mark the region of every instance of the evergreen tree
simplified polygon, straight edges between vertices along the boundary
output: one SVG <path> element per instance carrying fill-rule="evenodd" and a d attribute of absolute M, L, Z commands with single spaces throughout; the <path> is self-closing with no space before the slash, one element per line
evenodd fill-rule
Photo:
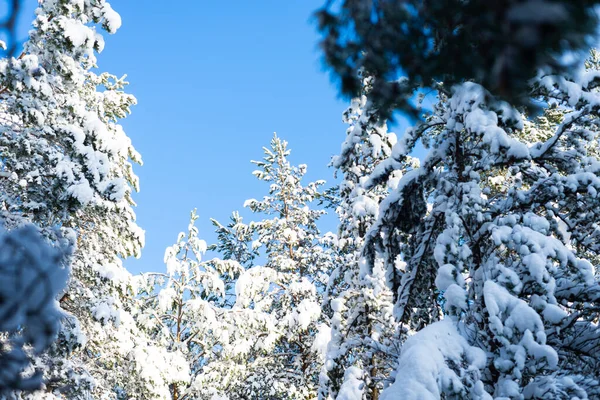
<path fill-rule="evenodd" d="M 274 136 L 270 149 L 266 149 L 263 161 L 254 162 L 260 169 L 254 172 L 258 179 L 270 183 L 269 195 L 260 200 L 250 200 L 246 202 L 251 211 L 265 214 L 271 218 L 256 222 L 254 226 L 259 242 L 263 244 L 267 260 L 265 267 L 275 271 L 277 288 L 269 294 L 271 303 L 269 312 L 274 315 L 282 335 L 270 357 L 270 374 L 280 386 L 280 397 L 303 399 L 315 397 L 321 360 L 314 345 L 320 328 L 327 331 L 328 327 L 319 327 L 324 321 L 321 315 L 322 294 L 331 268 L 330 252 L 326 247 L 326 239 L 321 236 L 316 223 L 325 211 L 311 209 L 309 204 L 320 196 L 319 189 L 325 182 L 319 181 L 302 186 L 301 180 L 306 171 L 306 164 L 295 167 L 289 165 L 287 143 Z"/>
<path fill-rule="evenodd" d="M 225 226 L 214 220 L 218 241 L 209 247 L 199 239 L 194 223 L 198 216 L 193 212 L 187 234 L 181 233 L 176 244 L 166 250 L 167 274 L 146 274 L 139 298 L 142 305 L 136 320 L 152 340 L 166 348 L 168 353 L 185 360 L 185 368 L 173 366 L 178 372 L 176 381 L 172 375 L 171 399 L 247 398 L 252 399 L 305 399 L 316 398 L 318 379 L 329 331 L 325 316 L 321 314 L 321 302 L 332 263 L 330 245 L 333 238 L 321 236 L 316 224 L 323 211 L 310 209 L 310 203 L 320 196 L 318 189 L 324 182 L 300 184 L 307 166 L 292 167 L 288 160 L 287 143 L 275 136 L 262 161 L 253 162 L 259 166 L 254 175 L 270 184 L 269 195 L 260 200 L 250 199 L 245 205 L 265 219 L 245 224 L 238 213 L 233 213 L 230 223 Z M 218 252 L 220 256 L 204 261 L 200 259 L 207 249 Z"/>
<path fill-rule="evenodd" d="M 169 357 L 165 371 L 171 384 L 170 391 L 172 400 L 197 398 L 202 393 L 198 388 L 197 378 L 205 366 L 209 365 L 224 354 L 234 351 L 228 339 L 231 331 L 227 325 L 230 321 L 227 314 L 231 311 L 234 279 L 241 274 L 241 265 L 233 260 L 221 260 L 216 258 L 206 261 L 201 260 L 207 249 L 206 242 L 198 238 L 198 231 L 194 224 L 198 217 L 195 210 L 191 214 L 191 218 L 187 233 L 180 233 L 176 244 L 166 249 L 164 260 L 167 268 L 167 273 L 153 273 L 144 275 L 140 295 L 141 305 L 138 321 L 155 341 L 167 350 Z"/>
<path fill-rule="evenodd" d="M 263 161 L 253 161 L 259 168 L 253 174 L 260 180 L 269 183 L 269 195 L 260 200 L 250 199 L 244 204 L 258 215 L 264 215 L 264 219 L 245 225 L 240 221 L 225 229 L 218 224 L 221 242 L 217 246 L 243 265 L 245 271 L 237 280 L 235 286 L 235 303 L 230 312 L 254 312 L 251 337 L 236 344 L 244 351 L 243 358 L 223 355 L 224 361 L 207 367 L 202 379 L 219 376 L 213 372 L 217 370 L 226 377 L 224 384 L 214 384 L 219 394 L 234 398 L 263 399 L 305 399 L 316 398 L 319 371 L 323 362 L 324 347 L 328 340 L 329 328 L 321 311 L 322 298 L 332 264 L 329 246 L 332 240 L 330 236 L 321 236 L 316 223 L 325 211 L 311 209 L 309 204 L 320 196 L 319 187 L 325 182 L 319 181 L 303 186 L 300 181 L 306 172 L 306 165 L 291 166 L 287 158 L 289 154 L 286 142 L 274 136 L 270 148 L 266 148 Z M 235 379 L 228 378 L 233 375 L 223 371 L 237 371 Z M 254 265 L 254 260 L 264 260 L 264 265 Z"/>
<path fill-rule="evenodd" d="M 350 125 L 340 156 L 334 158 L 332 163 L 343 175 L 343 180 L 340 184 L 336 210 L 340 219 L 339 246 L 340 257 L 335 263 L 339 266 L 333 271 L 327 292 L 334 315 L 331 320 L 332 338 L 328 348 L 327 358 L 321 379 L 321 398 L 333 398 L 344 399 L 349 386 L 362 386 L 362 398 L 376 399 L 393 365 L 395 343 L 392 339 L 397 333 L 398 326 L 393 317 L 393 299 L 397 277 L 396 269 L 387 272 L 381 268 L 382 263 L 378 261 L 376 269 L 367 272 L 361 253 L 365 235 L 377 217 L 381 200 L 389 193 L 389 187 L 393 188 L 399 176 L 393 177 L 387 182 L 367 190 L 362 186 L 380 162 L 390 156 L 392 147 L 396 140 L 395 135 L 387 131 L 387 127 L 366 103 L 373 78 L 363 78 L 363 96 L 353 100 L 352 104 L 344 114 L 344 121 Z"/>
<path fill-rule="evenodd" d="M 65 256 L 64 252 L 70 249 L 69 243 L 64 243 L 64 248 L 56 248 L 47 243 L 35 227 L 30 224 L 21 228 L 8 232 L 2 232 L 0 239 L 0 317 L 0 397 L 10 396 L 15 391 L 28 391 L 40 389 L 43 383 L 43 371 L 36 369 L 33 363 L 35 357 L 48 348 L 55 339 L 59 329 L 62 313 L 55 299 L 66 283 L 68 269 L 60 264 Z"/>
<path fill-rule="evenodd" d="M 202 362 L 197 364 L 200 368 L 195 369 L 191 385 L 187 391 L 187 397 L 205 399 L 231 399 L 239 397 L 246 388 L 246 380 L 261 363 L 260 355 L 271 351 L 274 343 L 281 333 L 276 329 L 275 316 L 265 312 L 260 302 L 264 292 L 269 290 L 269 283 L 272 278 L 269 270 L 253 264 L 254 259 L 258 256 L 257 248 L 259 244 L 257 240 L 253 240 L 254 232 L 251 225 L 245 224 L 239 213 L 235 212 L 231 216 L 230 223 L 225 226 L 212 219 L 217 233 L 218 239 L 216 244 L 208 246 L 209 250 L 218 251 L 222 258 L 214 258 L 206 262 L 207 266 L 218 273 L 223 285 L 220 295 L 212 295 L 216 301 L 211 303 L 215 316 L 206 330 L 210 332 L 207 348 L 203 353 Z"/>
<path fill-rule="evenodd" d="M 132 375 L 143 377 L 146 364 L 131 356 L 135 346 L 145 346 L 149 343 L 136 328 L 130 313 L 132 281 L 122 266 L 121 258 L 138 254 L 143 242 L 143 232 L 135 223 L 131 191 L 137 188 L 137 179 L 132 170 L 132 163 L 141 161 L 119 123 L 136 99 L 123 91 L 125 80 L 106 73 L 98 75 L 92 71 L 96 66 L 96 54 L 104 48 L 103 38 L 96 30 L 96 23 L 112 34 L 121 26 L 120 17 L 105 0 L 90 0 L 71 2 L 47 0 L 40 2 L 29 38 L 20 57 L 0 60 L 0 144 L 2 177 L 0 181 L 3 219 L 8 229 L 30 221 L 44 229 L 58 225 L 67 237 L 76 235 L 77 249 L 70 260 L 72 271 L 67 291 L 60 299 L 61 308 L 67 311 L 58 340 L 51 350 L 38 359 L 38 367 L 45 372 L 47 396 L 76 398 L 101 397 L 126 397 L 132 393 L 145 394 L 148 379 L 132 379 Z"/>
<path fill-rule="evenodd" d="M 406 168 L 395 190 L 382 203 L 377 221 L 366 236 L 364 251 L 371 269 L 376 267 L 378 254 L 385 254 L 386 269 L 393 269 L 401 258 L 404 268 L 395 306 L 396 319 L 418 331 L 403 344 L 393 384 L 383 392 L 381 399 L 454 398 L 594 398 L 599 396 L 598 369 L 598 329 L 600 287 L 593 263 L 597 260 L 596 238 L 598 169 L 598 72 L 593 69 L 577 76 L 541 74 L 532 85 L 532 98 L 548 107 L 540 117 L 528 119 L 506 103 L 490 100 L 490 94 L 476 83 L 462 83 L 448 92 L 440 85 L 439 102 L 425 122 L 406 132 L 394 147 L 391 156 L 376 169 L 365 186 L 369 189 L 388 179 L 391 173 L 403 164 L 419 139 L 430 149 L 420 168 Z M 397 253 L 384 253 L 392 245 Z M 394 235 L 397 230 L 407 237 Z"/>

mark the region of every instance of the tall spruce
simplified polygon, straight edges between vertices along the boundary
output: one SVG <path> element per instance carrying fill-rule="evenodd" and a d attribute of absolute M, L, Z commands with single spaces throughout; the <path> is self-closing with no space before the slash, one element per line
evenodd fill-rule
<path fill-rule="evenodd" d="M 321 299 L 331 266 L 331 252 L 327 247 L 328 239 L 320 234 L 316 223 L 325 211 L 310 208 L 312 203 L 320 196 L 319 187 L 323 185 L 323 181 L 312 182 L 304 186 L 301 181 L 306 171 L 306 165 L 292 166 L 287 159 L 290 153 L 285 142 L 274 135 L 270 148 L 264 148 L 265 154 L 263 160 L 253 162 L 259 167 L 253 174 L 260 180 L 269 184 L 269 195 L 260 200 L 251 199 L 245 203 L 252 212 L 264 215 L 265 219 L 251 223 L 262 254 L 266 259 L 264 269 L 271 272 L 270 288 L 261 300 L 261 307 L 273 317 L 280 336 L 276 340 L 270 353 L 260 355 L 260 363 L 247 381 L 249 385 L 245 390 L 245 396 L 264 398 L 309 399 L 316 397 L 318 375 L 322 361 L 319 345 L 329 330 L 321 313 Z M 258 385 L 260 389 L 254 390 L 251 385 Z"/>

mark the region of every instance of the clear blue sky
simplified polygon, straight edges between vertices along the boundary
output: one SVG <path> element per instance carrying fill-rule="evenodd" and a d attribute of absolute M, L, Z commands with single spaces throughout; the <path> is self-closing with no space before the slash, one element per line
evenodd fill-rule
<path fill-rule="evenodd" d="M 99 69 L 118 75 L 128 74 L 129 91 L 139 99 L 131 116 L 122 122 L 125 130 L 144 159 L 144 166 L 136 168 L 142 190 L 136 195 L 138 223 L 146 230 L 146 246 L 139 260 L 127 260 L 125 264 L 132 273 L 161 269 L 165 247 L 172 244 L 179 232 L 186 229 L 190 210 L 197 207 L 200 217 L 198 224 L 202 236 L 210 243 L 214 238 L 209 217 L 225 222 L 233 210 L 241 210 L 245 199 L 265 195 L 267 188 L 252 176 L 253 167 L 249 160 L 262 158 L 262 147 L 267 145 L 274 132 L 289 142 L 292 150 L 291 162 L 308 164 L 308 179 L 333 181 L 333 171 L 327 165 L 332 155 L 337 154 L 345 135 L 345 126 L 341 121 L 341 115 L 348 102 L 338 98 L 335 90 L 322 66 L 317 46 L 318 34 L 310 18 L 313 11 L 323 4 L 323 0 L 234 0 L 226 2 L 201 0 L 180 2 L 112 0 L 111 5 L 122 17 L 123 25 L 115 35 L 105 34 L 106 48 L 98 58 Z"/>

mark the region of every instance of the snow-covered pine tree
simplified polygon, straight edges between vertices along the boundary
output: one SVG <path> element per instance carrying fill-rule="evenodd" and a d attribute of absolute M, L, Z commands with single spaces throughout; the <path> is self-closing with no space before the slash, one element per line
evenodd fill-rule
<path fill-rule="evenodd" d="M 229 223 L 225 226 L 216 220 L 211 218 L 211 222 L 215 228 L 217 236 L 217 243 L 209 246 L 208 250 L 216 251 L 220 254 L 224 260 L 232 260 L 243 265 L 246 269 L 252 267 L 255 259 L 259 255 L 257 249 L 261 243 L 257 241 L 253 241 L 253 230 L 251 226 L 243 222 L 243 219 L 238 212 L 234 211 L 230 217 Z"/>
<path fill-rule="evenodd" d="M 600 161 L 597 156 L 600 113 L 600 75 L 596 69 L 573 76 L 540 75 L 532 85 L 532 97 L 546 107 L 544 115 L 527 119 L 511 106 L 495 99 L 476 83 L 462 83 L 448 91 L 439 86 L 440 101 L 426 121 L 407 131 L 394 147 L 392 154 L 371 176 L 366 188 L 385 181 L 405 161 L 419 139 L 430 149 L 421 166 L 404 172 L 395 190 L 382 203 L 377 221 L 367 235 L 364 253 L 373 269 L 377 255 L 393 244 L 403 262 L 404 270 L 395 307 L 398 320 L 420 331 L 403 343 L 393 385 L 385 390 L 380 399 L 456 398 L 491 399 L 596 398 L 600 395 L 599 376 L 600 333 L 597 322 L 600 315 L 600 285 L 594 268 L 599 249 L 597 244 L 599 209 Z M 390 243 L 396 229 L 409 239 Z M 395 268 L 399 257 L 386 257 L 387 269 Z"/>
<path fill-rule="evenodd" d="M 269 183 L 269 195 L 260 200 L 247 200 L 245 206 L 264 219 L 246 224 L 237 219 L 226 228 L 217 223 L 220 240 L 217 248 L 227 252 L 227 257 L 234 258 L 244 266 L 245 271 L 237 280 L 235 287 L 235 302 L 229 314 L 242 313 L 252 315 L 253 324 L 231 326 L 231 333 L 241 329 L 252 334 L 231 348 L 239 347 L 233 357 L 223 353 L 221 362 L 208 365 L 198 384 L 211 378 L 213 392 L 226 398 L 271 399 L 309 399 L 317 397 L 318 375 L 323 362 L 324 345 L 328 342 L 329 328 L 321 311 L 321 301 L 332 265 L 332 253 L 329 247 L 333 239 L 330 235 L 321 236 L 316 223 L 325 211 L 311 209 L 311 203 L 320 196 L 319 188 L 324 182 L 320 181 L 302 185 L 301 181 L 306 172 L 306 165 L 295 167 L 288 162 L 289 151 L 286 142 L 274 135 L 270 148 L 264 148 L 264 160 L 252 162 L 259 167 L 253 174 L 260 180 Z M 221 382 L 215 379 L 219 374 L 228 378 Z M 227 371 L 236 371 L 235 377 Z M 253 265 L 261 261 L 265 265 Z"/>
<path fill-rule="evenodd" d="M 147 363 L 137 362 L 130 354 L 134 347 L 148 342 L 135 327 L 129 311 L 130 276 L 122 267 L 120 258 L 138 254 L 143 242 L 143 232 L 137 227 L 130 192 L 137 187 L 137 179 L 132 170 L 132 163 L 141 161 L 117 120 L 126 116 L 136 98 L 123 92 L 126 81 L 106 73 L 95 75 L 96 54 L 104 48 L 103 37 L 95 30 L 98 23 L 111 34 L 121 25 L 120 17 L 105 0 L 57 1 L 40 1 L 29 37 L 21 57 L 0 60 L 0 149 L 2 153 L 0 182 L 3 218 L 8 227 L 21 225 L 25 221 L 31 221 L 43 228 L 59 225 L 67 235 L 73 231 L 77 236 L 77 248 L 72 261 L 72 273 L 68 289 L 61 299 L 61 306 L 71 314 L 65 318 L 59 338 L 53 349 L 37 362 L 46 375 L 48 396 L 76 398 L 125 396 L 133 392 L 144 394 L 148 379 L 132 379 L 133 373 L 142 376 Z"/>
<path fill-rule="evenodd" d="M 238 212 L 234 212 L 226 226 L 213 219 L 218 240 L 216 244 L 208 246 L 208 250 L 218 251 L 222 258 L 213 258 L 205 262 L 205 268 L 214 271 L 222 271 L 219 275 L 223 283 L 223 289 L 211 304 L 215 317 L 210 326 L 203 328 L 209 333 L 205 340 L 207 350 L 203 352 L 201 360 L 194 365 L 202 367 L 194 369 L 192 381 L 186 392 L 186 398 L 202 399 L 206 400 L 244 398 L 242 393 L 249 397 L 246 380 L 261 364 L 260 355 L 271 352 L 273 345 L 282 333 L 276 327 L 276 316 L 266 312 L 263 306 L 270 304 L 261 301 L 274 278 L 273 271 L 261 266 L 254 266 L 253 262 L 259 255 L 257 249 L 261 243 L 254 239 L 255 233 L 251 224 L 245 224 Z"/>
<path fill-rule="evenodd" d="M 236 326 L 243 326 L 245 313 L 231 311 L 235 299 L 234 282 L 242 271 L 241 265 L 233 259 L 222 260 L 217 257 L 203 262 L 202 258 L 207 250 L 206 242 L 198 238 L 198 231 L 194 224 L 198 218 L 195 209 L 191 214 L 187 233 L 180 233 L 176 244 L 167 248 L 164 259 L 168 273 L 151 273 L 143 275 L 140 296 L 141 304 L 138 322 L 160 346 L 165 348 L 169 356 L 167 360 L 168 367 L 164 369 L 171 383 L 170 396 L 173 400 L 182 399 L 211 398 L 214 392 L 210 386 L 210 377 L 206 377 L 206 369 L 218 369 L 217 364 L 228 357 L 233 357 L 236 351 L 235 346 L 243 345 Z M 235 371 L 224 371 L 217 383 L 222 384 L 228 380 L 226 376 L 236 376 Z"/>
<path fill-rule="evenodd" d="M 337 211 L 340 222 L 338 246 L 340 258 L 336 262 L 337 267 L 331 275 L 327 293 L 334 314 L 331 320 L 331 340 L 321 378 L 320 398 L 342 399 L 351 398 L 347 393 L 362 393 L 360 398 L 376 399 L 394 364 L 395 343 L 392 339 L 398 327 L 393 316 L 393 296 L 399 282 L 396 269 L 385 272 L 380 261 L 374 271 L 365 270 L 361 254 L 364 237 L 377 216 L 380 203 L 397 181 L 398 176 L 393 176 L 389 181 L 366 190 L 363 185 L 380 162 L 390 156 L 392 147 L 396 141 L 395 135 L 388 132 L 386 124 L 367 104 L 372 78 L 363 78 L 363 95 L 353 100 L 351 105 L 344 113 L 344 120 L 349 126 L 341 154 L 333 159 L 332 164 L 344 177 L 338 188 Z M 418 162 L 408 157 L 407 162 Z"/>
<path fill-rule="evenodd" d="M 279 287 L 269 293 L 271 303 L 269 312 L 274 315 L 283 336 L 275 343 L 274 351 L 267 356 L 272 359 L 263 368 L 269 370 L 269 375 L 280 392 L 275 398 L 304 399 L 316 398 L 318 376 L 322 363 L 321 350 L 323 338 L 327 336 L 329 329 L 321 313 L 322 298 L 332 265 L 331 252 L 327 247 L 330 238 L 322 236 L 317 226 L 318 219 L 326 212 L 311 208 L 311 203 L 320 196 L 319 188 L 325 181 L 312 182 L 303 187 L 301 181 L 306 172 L 306 165 L 292 166 L 287 159 L 290 152 L 285 141 L 274 135 L 270 149 L 264 148 L 265 155 L 262 161 L 253 161 L 260 168 L 253 173 L 260 180 L 270 184 L 269 195 L 260 200 L 249 199 L 245 204 L 255 213 L 265 214 L 269 217 L 253 224 L 258 240 L 264 247 L 264 253 L 267 258 L 265 266 L 276 272 L 276 279 L 273 283 Z M 252 378 L 257 381 L 259 376 Z"/>

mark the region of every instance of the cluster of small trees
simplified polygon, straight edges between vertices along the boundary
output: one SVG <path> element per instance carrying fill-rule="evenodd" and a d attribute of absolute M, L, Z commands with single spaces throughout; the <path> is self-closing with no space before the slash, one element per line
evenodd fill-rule
<path fill-rule="evenodd" d="M 289 165 L 287 143 L 275 136 L 262 161 L 256 162 L 258 169 L 254 173 L 259 180 L 269 183 L 269 194 L 261 200 L 249 199 L 245 205 L 263 219 L 245 224 L 239 214 L 234 213 L 229 224 L 225 226 L 213 220 L 218 236 L 218 243 L 210 246 L 198 238 L 198 232 L 194 225 L 197 215 L 193 211 L 187 233 L 180 233 L 177 243 L 167 249 L 165 255 L 166 273 L 144 274 L 141 278 L 139 320 L 150 337 L 159 342 L 185 362 L 185 373 L 170 387 L 174 398 L 222 398 L 307 399 L 315 395 L 327 332 L 326 317 L 320 310 L 334 252 L 329 236 L 320 234 L 316 224 L 323 211 L 311 209 L 311 202 L 323 195 L 318 191 L 323 182 L 301 184 L 307 166 L 294 167 Z M 207 260 L 202 259 L 209 248 L 219 255 Z"/>
<path fill-rule="evenodd" d="M 96 27 L 115 33 L 121 20 L 105 0 L 42 1 L 22 57 L 0 59 L 0 215 L 3 231 L 0 242 L 0 397 L 23 399 L 320 399 L 324 400 L 459 399 L 600 399 L 600 277 L 596 270 L 600 257 L 600 56 L 594 51 L 581 69 L 544 68 L 551 58 L 530 59 L 524 77 L 515 72 L 504 99 L 527 95 L 510 105 L 481 85 L 501 82 L 513 68 L 491 71 L 499 75 L 485 78 L 458 76 L 441 83 L 439 64 L 424 72 L 417 63 L 402 84 L 416 99 L 388 88 L 389 74 L 397 65 L 376 56 L 378 47 L 354 54 L 362 42 L 381 45 L 403 32 L 376 32 L 387 19 L 430 24 L 438 9 L 416 7 L 408 13 L 389 2 L 345 2 L 338 16 L 322 11 L 322 29 L 333 37 L 325 51 L 355 97 L 343 116 L 348 128 L 340 154 L 331 161 L 341 182 L 326 190 L 323 181 L 303 183 L 307 165 L 291 166 L 286 142 L 275 135 L 253 174 L 269 188 L 266 196 L 244 203 L 254 218 L 248 223 L 235 211 L 226 225 L 213 220 L 218 242 L 209 245 L 199 237 L 194 210 L 188 228 L 165 253 L 166 271 L 133 276 L 123 268 L 122 259 L 139 253 L 145 238 L 136 223 L 131 193 L 138 185 L 131 165 L 142 161 L 119 124 L 136 100 L 124 91 L 124 79 L 92 72 L 104 42 Z M 415 110 L 423 117 L 399 137 L 388 131 L 387 119 L 393 107 Z M 579 14 L 558 0 L 531 29 L 557 28 Z M 465 36 L 448 37 L 443 24 L 424 38 L 440 40 L 439 53 L 417 60 L 435 62 Z M 370 31 L 359 30 L 347 50 L 337 41 L 345 18 L 374 25 Z M 339 216 L 338 231 L 323 233 L 318 227 L 327 206 Z M 461 27 L 479 26 L 472 19 L 481 2 L 471 1 Z M 577 48 L 590 28 L 586 25 L 568 40 Z M 426 96 L 416 88 L 434 87 L 432 106 L 422 107 Z M 500 49 L 516 46 L 511 37 L 492 43 Z M 340 55 L 356 54 L 355 63 L 340 64 Z M 427 150 L 419 160 L 413 156 L 418 143 Z M 559 52 L 552 35 L 547 45 Z M 515 5 L 526 11 L 530 0 Z M 484 63 L 507 61 L 497 56 Z M 520 28 L 529 20 L 519 17 Z"/>

